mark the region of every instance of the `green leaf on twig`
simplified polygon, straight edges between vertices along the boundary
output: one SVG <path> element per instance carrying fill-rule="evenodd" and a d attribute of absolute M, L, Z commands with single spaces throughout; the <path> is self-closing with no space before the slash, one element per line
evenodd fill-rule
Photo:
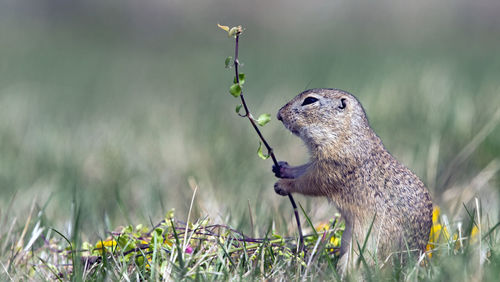
<path fill-rule="evenodd" d="M 271 156 L 267 155 L 264 155 L 262 149 L 262 144 L 259 140 L 259 146 L 257 152 L 258 156 L 262 159 L 265 160 L 269 158 Z"/>
<path fill-rule="evenodd" d="M 237 76 L 239 76 L 239 81 L 240 85 L 243 85 L 245 82 L 245 74 L 243 73 L 241 73 Z M 233 82 L 236 83 L 237 83 L 236 77 L 234 77 Z"/>
<path fill-rule="evenodd" d="M 261 114 L 256 121 L 260 126 L 263 126 L 269 122 L 271 118 L 270 119 L 270 114 Z"/>
<path fill-rule="evenodd" d="M 235 97 L 239 97 L 239 96 L 241 93 L 241 86 L 238 84 L 233 84 L 230 88 L 229 90 L 230 94 L 234 96 Z"/>
<path fill-rule="evenodd" d="M 235 110 L 238 115 L 242 107 L 242 104 L 238 104 L 240 105 L 237 105 Z"/>
<path fill-rule="evenodd" d="M 228 56 L 225 60 L 225 68 L 229 68 L 231 63 L 232 57 L 233 56 Z"/>
<path fill-rule="evenodd" d="M 218 24 L 217 25 L 217 26 L 227 32 L 229 32 L 229 29 L 231 29 L 227 26 L 222 25 Z"/>

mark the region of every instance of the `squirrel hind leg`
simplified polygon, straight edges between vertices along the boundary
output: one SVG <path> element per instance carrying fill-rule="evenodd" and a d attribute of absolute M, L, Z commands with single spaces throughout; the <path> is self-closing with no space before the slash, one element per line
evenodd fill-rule
<path fill-rule="evenodd" d="M 344 277 L 345 278 L 347 273 L 351 271 L 354 267 L 354 258 L 355 253 L 353 252 L 352 237 L 352 225 L 349 221 L 345 220 L 345 229 L 342 235 L 341 239 L 340 254 L 340 258 L 337 264 L 337 271 L 343 281 Z"/>

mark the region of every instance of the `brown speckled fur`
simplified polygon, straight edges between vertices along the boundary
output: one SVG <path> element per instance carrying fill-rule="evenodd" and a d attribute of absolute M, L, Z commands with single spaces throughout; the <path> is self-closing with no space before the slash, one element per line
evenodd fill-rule
<path fill-rule="evenodd" d="M 336 89 L 311 89 L 301 93 L 279 110 L 278 117 L 289 130 L 303 139 L 310 152 L 310 163 L 297 167 L 291 167 L 283 161 L 276 175 L 281 178 L 275 185 L 275 189 L 278 194 L 285 195 L 289 192 L 315 196 L 325 196 L 337 207 L 346 222 L 346 228 L 341 245 L 341 255 L 347 255 L 347 261 L 353 261 L 357 256 L 357 241 L 362 245 L 372 220 L 373 226 L 368 243 L 368 252 L 377 257 L 381 264 L 392 252 L 399 251 L 413 250 L 419 253 L 425 250 L 432 222 L 432 202 L 428 191 L 419 178 L 390 154 L 384 147 L 381 140 L 370 127 L 364 110 L 358 100 L 347 92 Z M 308 97 L 314 97 L 316 101 L 303 105 L 304 101 Z"/>

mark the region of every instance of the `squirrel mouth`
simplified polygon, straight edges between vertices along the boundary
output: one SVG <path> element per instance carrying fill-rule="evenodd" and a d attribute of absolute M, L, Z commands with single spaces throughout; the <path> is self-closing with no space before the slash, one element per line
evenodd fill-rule
<path fill-rule="evenodd" d="M 284 124 L 287 129 L 292 133 L 298 136 L 299 136 L 299 132 L 293 128 L 290 127 L 285 124 Z"/>
<path fill-rule="evenodd" d="M 285 128 L 291 132 L 292 133 L 298 136 L 300 136 L 299 131 L 294 128 L 291 127 L 288 122 L 283 121 L 282 117 L 281 116 L 278 111 L 277 119 L 281 121 Z"/>

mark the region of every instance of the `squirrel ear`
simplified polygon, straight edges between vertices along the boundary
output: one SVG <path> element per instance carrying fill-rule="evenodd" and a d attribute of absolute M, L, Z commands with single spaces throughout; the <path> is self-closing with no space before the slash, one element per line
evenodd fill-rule
<path fill-rule="evenodd" d="M 341 98 L 340 101 L 341 103 L 338 108 L 340 109 L 344 109 L 346 107 L 346 103 L 347 99 L 345 98 Z"/>

